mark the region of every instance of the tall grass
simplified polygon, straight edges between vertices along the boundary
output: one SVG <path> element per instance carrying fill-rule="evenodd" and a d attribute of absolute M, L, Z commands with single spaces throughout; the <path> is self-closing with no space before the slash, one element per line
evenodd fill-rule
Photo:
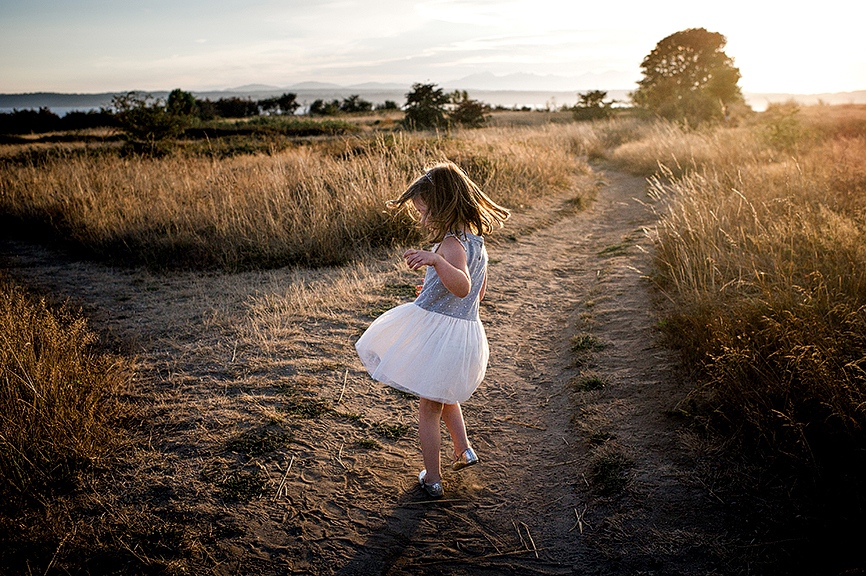
<path fill-rule="evenodd" d="M 384 205 L 431 164 L 448 158 L 462 165 L 495 200 L 512 207 L 530 203 L 536 198 L 571 185 L 573 174 L 586 169 L 576 156 L 549 144 L 557 136 L 540 129 L 527 129 L 516 139 L 513 131 L 491 129 L 448 135 L 399 134 L 373 138 L 354 137 L 309 144 L 268 154 L 242 155 L 218 160 L 198 155 L 176 154 L 161 158 L 123 157 L 111 154 L 58 156 L 29 164 L 10 162 L 0 165 L 0 213 L 21 229 L 36 231 L 89 255 L 157 267 L 188 266 L 233 270 L 298 264 L 314 266 L 344 263 L 371 248 L 418 239 L 409 216 L 389 214 Z"/>
<path fill-rule="evenodd" d="M 126 380 L 126 369 L 122 362 L 108 355 L 95 352 L 96 337 L 81 316 L 64 307 L 54 310 L 42 300 L 34 298 L 7 280 L 0 278 L 0 493 L 40 499 L 73 478 L 81 468 L 99 463 L 113 443 L 112 420 L 116 415 L 110 395 Z"/>
<path fill-rule="evenodd" d="M 773 131 L 760 121 L 753 126 L 696 133 L 665 124 L 656 127 L 649 139 L 625 144 L 610 154 L 615 160 L 644 174 L 651 170 L 651 159 L 662 168 L 653 181 L 653 193 L 666 204 L 656 235 L 656 276 L 676 307 L 667 324 L 670 336 L 687 351 L 690 362 L 703 373 L 702 383 L 687 408 L 713 428 L 724 431 L 765 456 L 817 472 L 845 469 L 862 476 L 866 471 L 862 449 L 866 433 L 866 130 L 852 135 L 848 120 L 839 124 L 812 116 L 809 124 L 798 124 L 793 138 L 772 144 Z"/>

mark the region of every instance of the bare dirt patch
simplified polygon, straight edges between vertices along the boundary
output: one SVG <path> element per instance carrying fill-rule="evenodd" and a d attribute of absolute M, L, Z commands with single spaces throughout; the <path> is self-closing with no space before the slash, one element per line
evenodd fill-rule
<path fill-rule="evenodd" d="M 403 268 L 396 256 L 347 268 L 312 271 L 278 270 L 234 275 L 189 273 L 163 275 L 63 260 L 44 250 L 7 243 L 4 258 L 9 273 L 29 287 L 83 306 L 94 327 L 134 356 L 137 376 L 126 396 L 138 414 L 117 468 L 90 477 L 79 490 L 61 499 L 44 548 L 56 552 L 25 558 L 34 573 L 51 568 L 97 573 L 109 567 L 118 573 L 285 574 L 698 574 L 738 572 L 731 551 L 736 543 L 721 505 L 694 471 L 699 454 L 690 435 L 667 415 L 684 395 L 673 354 L 658 345 L 653 291 L 646 278 L 651 262 L 644 228 L 654 223 L 644 180 L 608 171 L 591 207 L 575 213 L 571 191 L 519 216 L 490 245 L 489 291 L 481 312 L 492 350 L 486 381 L 464 407 L 469 436 L 483 463 L 458 473 L 444 471 L 445 500 L 429 502 L 416 485 L 421 459 L 417 441 L 416 401 L 368 378 L 354 352 L 353 343 L 379 312 L 412 298 L 418 275 Z M 443 459 L 451 456 L 443 441 Z"/>

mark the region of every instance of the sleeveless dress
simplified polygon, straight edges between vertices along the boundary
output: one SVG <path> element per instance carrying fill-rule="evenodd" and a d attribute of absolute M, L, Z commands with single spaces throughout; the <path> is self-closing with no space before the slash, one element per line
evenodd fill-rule
<path fill-rule="evenodd" d="M 483 237 L 465 232 L 462 238 L 452 234 L 465 248 L 471 283 L 470 293 L 464 298 L 457 297 L 446 289 L 432 265 L 427 267 L 423 288 L 414 302 L 403 304 L 387 311 L 375 320 L 356 343 L 356 349 L 364 366 L 374 379 L 400 390 L 420 397 L 449 404 L 460 403 L 468 399 L 484 378 L 489 356 L 489 348 L 484 329 L 479 318 L 479 294 L 485 278 L 488 259 Z"/>

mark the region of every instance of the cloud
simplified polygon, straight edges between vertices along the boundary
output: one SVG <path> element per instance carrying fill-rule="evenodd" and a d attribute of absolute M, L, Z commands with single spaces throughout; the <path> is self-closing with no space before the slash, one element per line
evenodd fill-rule
<path fill-rule="evenodd" d="M 684 28 L 701 26 L 725 34 L 729 40 L 727 51 L 741 68 L 744 88 L 785 91 L 795 84 L 853 90 L 866 88 L 866 65 L 859 26 L 866 17 L 866 4 L 827 0 L 818 15 L 745 0 L 731 0 L 723 5 L 674 0 L 623 7 L 619 4 L 566 2 L 555 0 L 380 0 L 374 3 L 358 0 L 256 0 L 240 3 L 235 0 L 188 1 L 164 0 L 117 2 L 94 0 L 71 3 L 54 0 L 9 0 L 0 23 L 0 91 L 98 91 L 132 86 L 158 89 L 183 82 L 186 89 L 250 83 L 287 84 L 313 79 L 344 84 L 371 81 L 410 82 L 423 79 L 440 82 L 480 72 L 578 75 L 609 70 L 639 76 L 639 63 L 661 38 Z"/>

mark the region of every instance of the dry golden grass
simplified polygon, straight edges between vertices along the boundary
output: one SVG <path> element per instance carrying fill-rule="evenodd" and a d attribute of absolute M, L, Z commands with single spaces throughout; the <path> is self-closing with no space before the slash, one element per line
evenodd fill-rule
<path fill-rule="evenodd" d="M 862 136 L 866 131 L 866 105 L 859 104 L 847 104 L 849 105 L 821 106 L 812 106 L 798 109 L 797 115 L 801 123 L 808 129 L 813 130 L 826 137 L 853 137 Z"/>
<path fill-rule="evenodd" d="M 383 206 L 428 166 L 448 157 L 461 165 L 496 200 L 511 208 L 530 203 L 536 198 L 570 185 L 572 177 L 586 168 L 575 155 L 557 145 L 559 134 L 544 127 L 517 132 L 495 129 L 441 135 L 400 133 L 386 136 L 333 139 L 268 154 L 244 155 L 218 160 L 196 155 L 176 154 L 161 158 L 121 157 L 114 154 L 54 154 L 38 162 L 8 162 L 0 166 L 0 211 L 22 228 L 48 235 L 87 255 L 156 267 L 216 267 L 231 270 L 299 264 L 316 266 L 343 263 L 372 248 L 418 238 L 409 216 L 389 213 Z"/>
<path fill-rule="evenodd" d="M 456 161 L 498 201 L 519 211 L 545 195 L 574 187 L 577 175 L 589 171 L 576 154 L 575 140 L 582 137 L 567 126 L 477 130 L 447 134 L 404 134 L 324 140 L 268 154 L 238 155 L 221 159 L 181 153 L 158 158 L 117 155 L 110 150 L 91 150 L 78 144 L 24 149 L 17 145 L 0 165 L 0 213 L 19 226 L 30 228 L 36 238 L 43 233 L 90 255 L 156 267 L 219 267 L 230 270 L 300 264 L 321 266 L 353 260 L 370 248 L 420 239 L 409 214 L 391 214 L 384 205 L 431 164 L 446 158 Z M 38 497 L 45 486 L 73 477 L 81 467 L 98 460 L 110 442 L 110 396 L 125 378 L 123 365 L 91 351 L 96 340 L 83 319 L 65 309 L 53 310 L 10 284 L 3 284 L 0 335 L 3 339 L 0 450 L 3 489 Z M 319 270 L 284 297 L 264 296 L 252 310 L 259 324 L 279 332 L 281 323 L 300 314 L 321 315 L 347 295 L 383 276 L 367 272 L 363 261 L 351 270 Z M 335 300 L 323 301 L 319 284 L 324 277 L 337 288 Z M 35 152 L 33 161 L 14 160 L 13 156 Z M 267 350 L 252 327 L 249 336 Z"/>
<path fill-rule="evenodd" d="M 613 159 L 642 173 L 652 172 L 652 159 L 662 167 L 652 189 L 667 205 L 657 230 L 657 279 L 676 306 L 667 331 L 704 373 L 706 384 L 697 391 L 688 410 L 768 455 L 825 470 L 846 463 L 853 470 L 866 471 L 866 460 L 855 456 L 866 437 L 866 225 L 866 131 L 851 132 L 852 112 L 822 118 L 823 108 L 803 114 L 809 121 L 791 120 L 797 113 L 771 118 L 770 123 L 785 119 L 779 149 L 767 146 L 767 122 L 759 120 L 754 126 L 695 133 L 670 125 L 659 125 L 647 140 L 625 144 L 611 153 Z M 862 128 L 866 113 L 861 106 L 857 119 Z"/>
<path fill-rule="evenodd" d="M 661 164 L 665 167 L 668 175 L 678 176 L 710 164 L 717 167 L 734 167 L 750 162 L 765 162 L 777 156 L 761 139 L 755 138 L 752 129 L 741 128 L 694 131 L 670 122 L 660 121 L 652 124 L 644 124 L 643 135 L 609 151 L 606 156 L 615 163 L 634 173 L 650 176 L 659 172 Z"/>
<path fill-rule="evenodd" d="M 0 418 L 0 492 L 41 499 L 71 479 L 80 468 L 98 463 L 115 440 L 111 424 L 115 416 L 113 395 L 128 377 L 125 362 L 111 356 L 93 351 L 96 339 L 81 316 L 65 308 L 53 309 L 42 300 L 36 299 L 5 279 L 0 279 Z"/>

